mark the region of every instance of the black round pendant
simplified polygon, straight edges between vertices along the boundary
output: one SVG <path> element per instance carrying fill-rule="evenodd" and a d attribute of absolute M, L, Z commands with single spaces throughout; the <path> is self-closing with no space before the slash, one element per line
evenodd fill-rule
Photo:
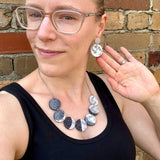
<path fill-rule="evenodd" d="M 63 122 L 65 119 L 65 112 L 63 110 L 59 110 L 54 113 L 54 117 L 55 121 L 59 122 Z"/>
<path fill-rule="evenodd" d="M 73 129 L 75 126 L 75 120 L 71 117 L 66 117 L 64 121 L 64 124 L 65 128 L 69 129 Z"/>
<path fill-rule="evenodd" d="M 87 125 L 85 121 L 86 120 L 80 119 L 76 121 L 76 125 L 75 126 L 77 130 L 81 131 L 85 131 L 87 129 Z"/>
<path fill-rule="evenodd" d="M 59 99 L 53 98 L 49 101 L 49 106 L 52 110 L 56 111 L 61 107 L 61 103 Z"/>

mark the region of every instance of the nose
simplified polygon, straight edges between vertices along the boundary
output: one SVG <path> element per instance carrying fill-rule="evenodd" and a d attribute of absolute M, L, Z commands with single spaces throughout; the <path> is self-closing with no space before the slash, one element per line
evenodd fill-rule
<path fill-rule="evenodd" d="M 53 24 L 49 16 L 48 16 L 44 17 L 44 18 L 41 23 L 40 27 L 39 27 L 37 35 L 39 39 L 43 41 L 54 40 L 56 39 L 57 34 L 56 34 L 57 32 L 53 25 Z"/>

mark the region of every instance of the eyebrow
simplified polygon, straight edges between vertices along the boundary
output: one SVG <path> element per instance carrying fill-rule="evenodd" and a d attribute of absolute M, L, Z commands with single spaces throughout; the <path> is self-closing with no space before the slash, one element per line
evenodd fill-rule
<path fill-rule="evenodd" d="M 82 11 L 72 6 L 68 5 L 60 5 L 62 6 L 57 6 L 54 10 L 54 11 L 59 10 L 72 10 L 80 12 L 82 12 Z M 41 10 L 44 10 L 39 4 L 29 3 L 25 5 L 28 6 L 29 6 L 37 8 Z"/>

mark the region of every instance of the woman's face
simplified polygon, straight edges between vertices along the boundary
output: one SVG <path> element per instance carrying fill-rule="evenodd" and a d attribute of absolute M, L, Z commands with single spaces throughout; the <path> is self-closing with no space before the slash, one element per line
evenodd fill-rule
<path fill-rule="evenodd" d="M 96 21 L 94 16 L 86 17 L 80 30 L 80 31 L 74 34 L 66 34 L 58 32 L 54 27 L 49 16 L 46 16 L 43 20 L 39 28 L 39 29 L 32 31 L 27 29 L 27 36 L 32 48 L 38 63 L 39 67 L 42 72 L 48 76 L 52 76 L 63 75 L 79 70 L 85 70 L 86 68 L 88 57 L 88 52 L 90 47 L 94 40 L 102 34 L 104 27 L 102 24 L 102 21 Z M 52 0 L 26 0 L 26 5 L 38 8 L 48 13 L 53 12 L 59 9 L 74 10 L 78 10 L 82 12 L 89 13 L 93 13 L 97 12 L 96 8 L 96 4 L 91 0 Z"/>

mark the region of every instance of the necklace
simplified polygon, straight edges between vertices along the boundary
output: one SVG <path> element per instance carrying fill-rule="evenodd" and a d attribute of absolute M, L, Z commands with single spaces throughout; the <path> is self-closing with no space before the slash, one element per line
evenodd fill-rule
<path fill-rule="evenodd" d="M 70 129 L 76 128 L 79 131 L 85 131 L 87 128 L 87 126 L 91 126 L 95 125 L 96 121 L 96 117 L 95 117 L 99 112 L 99 110 L 97 106 L 98 104 L 98 100 L 95 96 L 91 95 L 89 98 L 90 105 L 88 111 L 89 109 L 89 112 L 85 117 L 84 119 L 79 119 L 76 121 L 71 117 L 67 117 L 65 113 L 61 108 L 60 110 L 61 105 L 61 101 L 59 99 L 55 98 L 54 97 L 52 93 L 47 85 L 41 76 L 40 71 L 38 68 L 38 72 L 40 79 L 45 86 L 49 93 L 52 97 L 52 98 L 49 102 L 49 107 L 54 111 L 55 111 L 53 115 L 53 119 L 57 122 L 63 122 L 65 128 Z M 91 93 L 90 89 L 87 82 L 87 85 L 90 92 Z"/>

